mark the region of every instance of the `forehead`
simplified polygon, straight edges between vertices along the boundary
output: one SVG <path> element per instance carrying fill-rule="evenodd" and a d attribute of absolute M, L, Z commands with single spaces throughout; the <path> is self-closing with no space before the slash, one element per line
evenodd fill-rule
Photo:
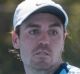
<path fill-rule="evenodd" d="M 41 25 L 42 23 L 42 26 L 46 24 L 46 26 L 49 25 L 54 24 L 55 25 L 56 24 L 60 26 L 62 25 L 62 23 L 60 19 L 56 16 L 52 14 L 48 13 L 38 13 L 34 14 L 28 17 L 23 23 L 24 25 L 29 26 L 27 25 L 32 24 Z"/>

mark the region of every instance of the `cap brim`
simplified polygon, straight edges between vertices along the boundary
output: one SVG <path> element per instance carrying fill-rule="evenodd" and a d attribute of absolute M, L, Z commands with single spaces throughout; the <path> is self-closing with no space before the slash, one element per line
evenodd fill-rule
<path fill-rule="evenodd" d="M 38 9 L 28 16 L 27 18 L 32 15 L 38 13 L 48 13 L 53 14 L 59 18 L 64 25 L 65 23 L 66 17 L 64 13 L 59 9 L 55 7 L 51 6 L 44 6 L 46 7 L 42 7 Z"/>

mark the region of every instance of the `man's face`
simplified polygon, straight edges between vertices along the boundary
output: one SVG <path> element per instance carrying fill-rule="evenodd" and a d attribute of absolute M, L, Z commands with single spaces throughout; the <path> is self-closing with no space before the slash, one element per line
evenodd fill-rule
<path fill-rule="evenodd" d="M 32 67 L 38 69 L 47 69 L 53 66 L 54 66 L 61 61 L 61 58 L 64 46 L 64 32 L 63 25 L 59 19 L 59 18 L 54 15 L 47 13 L 41 13 L 33 15 L 26 20 L 28 21 L 26 21 L 21 25 L 20 32 L 20 37 L 16 38 L 17 42 L 16 44 L 14 43 L 15 45 L 19 45 L 17 46 L 20 50 L 21 58 L 23 62 L 24 65 L 27 66 Z"/>

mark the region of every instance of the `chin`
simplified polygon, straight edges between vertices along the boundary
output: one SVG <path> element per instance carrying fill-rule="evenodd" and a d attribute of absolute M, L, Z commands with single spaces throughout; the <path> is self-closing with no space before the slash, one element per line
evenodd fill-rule
<path fill-rule="evenodd" d="M 39 56 L 41 55 L 37 56 L 33 56 L 31 60 L 31 66 L 36 69 L 43 70 L 49 69 L 52 65 L 52 58 L 49 56 L 44 56 L 46 55 L 42 56 L 43 55 Z"/>
<path fill-rule="evenodd" d="M 41 70 L 46 70 L 50 68 L 51 68 L 51 64 L 46 62 L 36 62 L 38 63 L 33 63 L 32 66 L 34 69 Z"/>

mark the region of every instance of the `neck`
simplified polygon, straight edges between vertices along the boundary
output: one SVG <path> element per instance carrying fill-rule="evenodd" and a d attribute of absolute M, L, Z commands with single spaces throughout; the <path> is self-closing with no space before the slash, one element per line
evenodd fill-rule
<path fill-rule="evenodd" d="M 39 69 L 32 68 L 28 66 L 26 66 L 24 65 L 25 70 L 26 74 L 53 74 L 59 67 L 63 62 L 59 62 L 61 63 L 57 63 L 52 67 L 48 69 L 44 70 L 37 70 Z"/>

